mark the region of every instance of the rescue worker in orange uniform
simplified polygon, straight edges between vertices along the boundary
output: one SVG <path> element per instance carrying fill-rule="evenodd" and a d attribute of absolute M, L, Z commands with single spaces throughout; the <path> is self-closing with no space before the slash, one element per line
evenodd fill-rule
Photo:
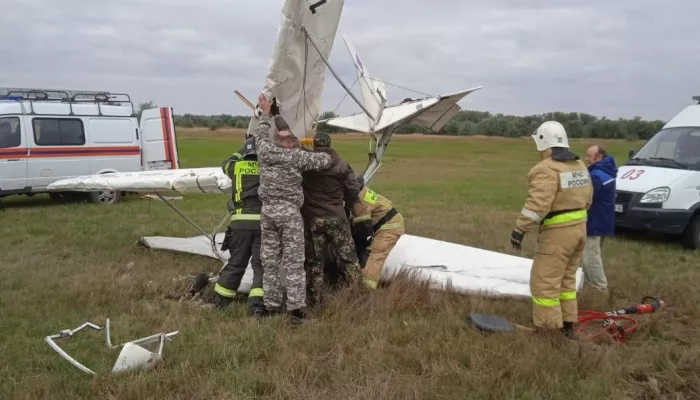
<path fill-rule="evenodd" d="M 402 216 L 388 199 L 365 186 L 363 177 L 359 175 L 357 179 L 362 187 L 357 200 L 352 208 L 353 220 L 353 237 L 359 257 L 363 276 L 364 284 L 371 289 L 376 289 L 386 259 L 404 231 L 404 221 Z"/>
<path fill-rule="evenodd" d="M 559 329 L 567 337 L 573 337 L 573 325 L 578 319 L 576 292 L 576 271 L 580 264 L 587 237 L 586 228 L 587 212 L 592 202 L 593 187 L 586 165 L 569 149 L 568 140 L 564 127 L 556 121 L 546 121 L 532 135 L 542 160 L 529 171 L 529 195 L 511 233 L 511 243 L 515 249 L 520 250 L 524 234 L 539 231 L 530 278 L 530 288 L 533 304 L 533 322 L 537 329 Z"/>

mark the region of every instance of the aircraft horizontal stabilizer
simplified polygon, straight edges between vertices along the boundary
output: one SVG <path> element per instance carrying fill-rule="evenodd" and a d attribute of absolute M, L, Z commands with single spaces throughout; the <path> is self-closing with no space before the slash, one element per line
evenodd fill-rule
<path fill-rule="evenodd" d="M 482 87 L 481 86 L 446 95 L 408 101 L 385 108 L 382 113 L 380 119 L 373 128 L 370 128 L 370 119 L 363 113 L 342 117 L 338 117 L 320 121 L 332 126 L 363 132 L 376 132 L 395 124 L 402 123 L 416 123 L 437 133 L 461 108 L 456 103 L 466 96 Z"/>

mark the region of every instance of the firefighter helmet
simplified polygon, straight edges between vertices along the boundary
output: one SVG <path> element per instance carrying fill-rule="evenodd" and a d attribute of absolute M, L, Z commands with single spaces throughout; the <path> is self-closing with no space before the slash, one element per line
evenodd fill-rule
<path fill-rule="evenodd" d="M 564 127 L 561 123 L 554 121 L 546 121 L 539 126 L 533 133 L 532 136 L 535 142 L 538 151 L 543 151 L 549 148 L 556 147 L 569 148 L 567 135 Z"/>
<path fill-rule="evenodd" d="M 255 138 L 250 138 L 245 141 L 243 151 L 243 155 L 242 153 L 243 158 L 250 156 L 257 156 L 255 141 Z"/>

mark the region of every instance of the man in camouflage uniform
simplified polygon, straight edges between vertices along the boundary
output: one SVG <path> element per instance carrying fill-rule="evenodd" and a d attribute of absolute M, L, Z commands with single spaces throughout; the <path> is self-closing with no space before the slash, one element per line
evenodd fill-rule
<path fill-rule="evenodd" d="M 300 209 L 303 204 L 302 173 L 309 170 L 329 168 L 332 163 L 332 156 L 325 153 L 308 152 L 301 147 L 297 138 L 289 131 L 289 127 L 281 116 L 276 106 L 261 94 L 257 102 L 261 113 L 255 135 L 256 146 L 260 165 L 260 181 L 259 196 L 263 203 L 261 223 L 262 232 L 261 255 L 263 266 L 263 284 L 265 291 L 264 305 L 269 314 L 275 315 L 283 310 L 283 288 L 278 274 L 283 267 L 286 271 L 286 310 L 294 320 L 299 321 L 307 318 L 303 310 L 306 306 L 306 280 L 304 266 L 304 235 L 303 222 Z M 275 123 L 278 133 L 270 135 L 270 112 L 275 115 Z"/>
<path fill-rule="evenodd" d="M 222 163 L 222 169 L 232 181 L 232 198 L 228 205 L 231 213 L 231 222 L 222 246 L 223 251 L 229 250 L 230 257 L 220 274 L 214 289 L 218 298 L 218 307 L 223 308 L 229 305 L 235 296 L 250 259 L 254 276 L 248 298 L 249 310 L 250 314 L 256 317 L 261 317 L 264 312 L 263 301 L 263 271 L 260 257 L 261 231 L 260 223 L 262 203 L 258 196 L 258 190 L 260 183 L 259 170 L 254 139 L 250 138 L 244 143 L 244 148 L 235 153 Z"/>
<path fill-rule="evenodd" d="M 327 246 L 331 245 L 335 253 L 339 271 L 350 282 L 360 282 L 361 274 L 357 254 L 350 230 L 350 226 L 345 210 L 355 204 L 361 187 L 352 168 L 331 147 L 331 137 L 326 133 L 318 132 L 313 141 L 314 151 L 334 155 L 334 162 L 330 168 L 319 171 L 308 171 L 303 174 L 304 204 L 301 210 L 305 225 L 306 241 L 307 299 L 310 304 L 320 303 L 323 283 Z"/>

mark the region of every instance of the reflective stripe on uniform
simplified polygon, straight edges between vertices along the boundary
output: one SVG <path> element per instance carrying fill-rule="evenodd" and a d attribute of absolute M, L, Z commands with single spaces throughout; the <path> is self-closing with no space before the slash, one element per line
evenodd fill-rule
<path fill-rule="evenodd" d="M 556 215 L 550 218 L 548 218 L 543 221 L 543 225 L 550 225 L 564 223 L 587 218 L 587 211 L 584 209 L 581 210 L 572 211 Z"/>
<path fill-rule="evenodd" d="M 521 211 L 521 215 L 531 219 L 537 223 L 539 223 L 542 221 L 542 217 L 541 217 L 536 213 L 533 211 L 523 208 Z"/>
<path fill-rule="evenodd" d="M 367 214 L 365 215 L 359 216 L 353 219 L 354 224 L 355 223 L 364 221 L 369 220 L 371 220 L 371 214 Z"/>
<path fill-rule="evenodd" d="M 541 298 L 536 297 L 532 297 L 533 302 L 538 305 L 544 307 L 554 307 L 559 305 L 560 303 L 559 299 Z"/>
<path fill-rule="evenodd" d="M 236 166 L 235 181 L 235 202 L 240 202 L 241 200 L 242 184 L 242 177 L 238 172 L 238 165 Z"/>
<path fill-rule="evenodd" d="M 231 221 L 236 221 L 247 220 L 252 221 L 257 220 L 258 222 L 261 218 L 260 214 L 240 214 L 236 213 L 236 214 L 231 215 Z"/>
<path fill-rule="evenodd" d="M 220 283 L 216 283 L 214 290 L 215 292 L 221 296 L 229 298 L 233 298 L 235 296 L 235 292 L 232 290 L 227 289 L 219 284 Z"/>
<path fill-rule="evenodd" d="M 576 292 L 574 291 L 567 291 L 565 292 L 561 292 L 560 295 L 560 300 L 576 300 Z"/>
<path fill-rule="evenodd" d="M 252 288 L 249 293 L 249 297 L 262 297 L 264 296 L 264 292 L 263 288 Z"/>
<path fill-rule="evenodd" d="M 376 289 L 377 285 L 377 282 L 372 279 L 368 277 L 364 277 L 364 282 L 366 286 L 372 289 Z"/>
<path fill-rule="evenodd" d="M 366 203 L 371 204 L 373 205 L 377 203 L 378 198 L 378 194 L 369 188 L 367 188 L 363 199 Z"/>

